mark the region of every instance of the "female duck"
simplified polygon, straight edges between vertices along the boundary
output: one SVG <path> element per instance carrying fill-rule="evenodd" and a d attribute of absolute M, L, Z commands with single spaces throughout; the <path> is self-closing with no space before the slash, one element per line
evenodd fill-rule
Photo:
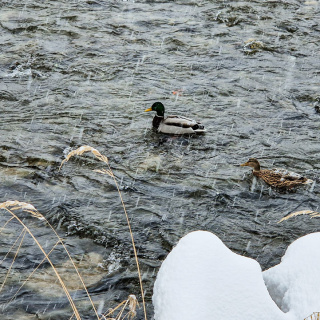
<path fill-rule="evenodd" d="M 175 116 L 171 115 L 165 118 L 164 119 L 164 114 L 165 110 L 164 105 L 160 102 L 155 102 L 151 107 L 145 110 L 145 112 L 152 111 L 156 111 L 156 115 L 153 119 L 153 127 L 159 132 L 169 134 L 183 135 L 184 134 L 200 134 L 205 132 L 204 126 L 197 121 L 180 116 Z"/>
<path fill-rule="evenodd" d="M 253 168 L 253 175 L 262 179 L 269 185 L 278 189 L 289 190 L 302 185 L 313 183 L 313 180 L 305 178 L 298 174 L 284 169 L 277 169 L 279 168 L 271 169 L 265 169 L 261 170 L 258 160 L 254 158 L 250 158 L 247 162 L 240 165 L 241 166 L 249 166 Z"/>

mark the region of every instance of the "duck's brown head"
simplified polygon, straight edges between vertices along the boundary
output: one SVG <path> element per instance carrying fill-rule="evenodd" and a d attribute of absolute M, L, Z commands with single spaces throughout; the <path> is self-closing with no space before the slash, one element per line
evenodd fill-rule
<path fill-rule="evenodd" d="M 249 166 L 253 168 L 253 171 L 260 171 L 260 165 L 257 159 L 253 158 L 250 158 L 248 161 L 240 165 L 241 166 Z"/>

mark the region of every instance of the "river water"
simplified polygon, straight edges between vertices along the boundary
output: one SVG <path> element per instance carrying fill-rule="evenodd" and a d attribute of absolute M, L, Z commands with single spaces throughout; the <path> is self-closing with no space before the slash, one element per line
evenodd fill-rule
<path fill-rule="evenodd" d="M 71 254 L 85 256 L 99 276 L 90 278 L 90 291 L 95 299 L 103 301 L 105 308 L 112 307 L 133 292 L 140 298 L 139 286 L 129 233 L 118 195 L 112 179 L 91 171 L 104 167 L 90 156 L 72 159 L 58 172 L 59 165 L 68 152 L 82 145 L 90 145 L 108 157 L 111 167 L 118 179 L 130 218 L 141 265 L 149 319 L 153 314 L 151 299 L 154 280 L 162 261 L 181 237 L 193 230 L 208 230 L 217 234 L 226 245 L 235 252 L 256 259 L 264 269 L 278 264 L 288 245 L 303 235 L 320 230 L 320 221 L 303 216 L 277 224 L 288 213 L 305 209 L 319 210 L 319 185 L 315 185 L 312 189 L 280 194 L 253 180 L 249 167 L 238 167 L 250 157 L 258 157 L 263 167 L 284 167 L 318 181 L 320 148 L 319 140 L 320 114 L 316 112 L 320 99 L 319 85 L 320 1 L 106 1 L 102 0 L 52 1 L 3 0 L 0 4 L 0 107 L 1 111 L 0 144 L 0 201 L 13 199 L 32 203 L 52 224 L 66 240 Z M 143 112 L 155 101 L 163 101 L 167 113 L 178 114 L 201 120 L 208 132 L 203 136 L 173 137 L 154 133 L 151 128 L 153 114 Z M 5 317 L 33 318 L 67 319 L 47 293 L 35 294 L 31 285 L 20 298 L 0 310 Z M 2 246 L 14 243 L 15 224 L 2 237 Z M 36 249 L 26 243 L 27 256 L 33 261 L 41 261 L 42 257 Z M 7 301 L 13 284 L 3 287 L 2 307 Z M 15 267 L 16 272 L 32 270 L 34 264 L 22 264 Z M 48 230 L 38 225 L 37 236 L 49 239 Z M 2 225 L 9 217 L 2 216 Z M 143 319 L 140 310 L 137 319 Z"/>

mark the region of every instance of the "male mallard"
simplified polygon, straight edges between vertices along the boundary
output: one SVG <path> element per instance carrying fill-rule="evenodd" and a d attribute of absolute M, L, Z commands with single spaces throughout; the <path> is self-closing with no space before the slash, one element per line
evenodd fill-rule
<path fill-rule="evenodd" d="M 164 114 L 165 110 L 164 105 L 160 102 L 155 102 L 151 107 L 145 110 L 145 112 L 152 111 L 156 111 L 157 113 L 153 119 L 153 127 L 159 132 L 169 134 L 175 134 L 179 135 L 186 134 L 197 134 L 205 132 L 204 126 L 197 121 L 180 116 L 173 116 L 171 115 L 164 119 Z"/>
<path fill-rule="evenodd" d="M 277 169 L 279 168 L 271 169 L 266 169 L 260 170 L 260 165 L 257 159 L 251 157 L 247 162 L 240 165 L 241 166 L 249 166 L 253 168 L 253 175 L 262 179 L 269 185 L 278 189 L 291 189 L 303 184 L 308 184 L 313 183 L 313 180 L 305 178 L 298 174 L 284 169 Z"/>

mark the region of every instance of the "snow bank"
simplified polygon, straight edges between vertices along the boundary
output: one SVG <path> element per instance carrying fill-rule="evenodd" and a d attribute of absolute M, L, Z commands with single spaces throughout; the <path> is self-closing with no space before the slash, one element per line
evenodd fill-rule
<path fill-rule="evenodd" d="M 260 266 L 255 260 L 238 255 L 229 250 L 218 237 L 211 233 L 203 231 L 195 231 L 182 238 L 177 245 L 167 257 L 160 268 L 154 287 L 153 303 L 155 310 L 155 320 L 251 320 L 293 320 L 292 316 L 282 312 L 271 298 L 264 283 Z"/>
<path fill-rule="evenodd" d="M 274 300 L 281 309 L 289 314 L 295 319 L 302 320 L 314 312 L 320 312 L 320 233 L 313 233 L 298 239 L 289 246 L 279 265 L 269 269 L 263 273 L 263 277 L 270 293 Z"/>

